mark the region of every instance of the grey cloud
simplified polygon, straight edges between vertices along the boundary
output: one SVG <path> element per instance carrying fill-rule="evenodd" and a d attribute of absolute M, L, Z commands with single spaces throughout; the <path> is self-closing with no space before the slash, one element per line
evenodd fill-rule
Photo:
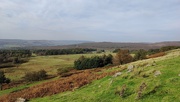
<path fill-rule="evenodd" d="M 0 38 L 15 38 L 42 39 L 68 39 L 91 40 L 102 41 L 107 40 L 111 38 L 110 40 L 117 40 L 137 41 L 139 37 L 144 37 L 145 41 L 150 38 L 157 37 L 157 39 L 149 39 L 153 41 L 164 40 L 170 38 L 173 40 L 180 40 L 176 37 L 180 30 L 180 1 L 178 0 L 143 0 L 25 0 L 1 0 L 0 5 Z M 172 31 L 171 37 L 164 31 Z M 129 39 L 132 34 L 138 37 Z M 157 34 L 162 35 L 158 37 Z M 93 37 L 97 35 L 99 37 Z M 154 30 L 156 32 L 151 32 Z M 141 39 L 138 40 L 142 41 Z"/>

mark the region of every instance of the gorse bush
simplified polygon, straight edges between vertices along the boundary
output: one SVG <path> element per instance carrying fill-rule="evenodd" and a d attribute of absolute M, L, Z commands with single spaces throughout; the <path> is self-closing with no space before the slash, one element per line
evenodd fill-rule
<path fill-rule="evenodd" d="M 98 56 L 94 56 L 90 58 L 85 58 L 87 57 L 82 56 L 77 60 L 74 62 L 74 67 L 79 70 L 93 68 L 102 67 L 109 64 L 112 64 L 112 60 L 113 56 L 110 54 L 108 55 Z"/>
<path fill-rule="evenodd" d="M 37 81 L 45 79 L 47 76 L 46 72 L 47 73 L 45 70 L 41 70 L 36 72 L 35 71 L 33 72 L 29 72 L 25 74 L 24 79 L 27 81 Z"/>

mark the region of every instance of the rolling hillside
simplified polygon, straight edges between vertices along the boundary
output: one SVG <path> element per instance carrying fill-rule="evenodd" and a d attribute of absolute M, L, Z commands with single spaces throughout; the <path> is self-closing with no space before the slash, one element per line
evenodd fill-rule
<path fill-rule="evenodd" d="M 180 49 L 169 52 L 166 56 L 165 56 L 157 58 L 144 60 L 131 63 L 124 65 L 120 67 L 114 67 L 106 71 L 116 71 L 121 69 L 122 68 L 126 67 L 127 69 L 119 71 L 120 75 L 114 74 L 114 76 L 108 76 L 99 80 L 93 81 L 92 83 L 85 86 L 74 91 L 70 91 L 51 96 L 40 98 L 34 99 L 30 102 L 39 102 L 44 101 L 49 102 L 53 101 L 54 102 L 85 102 L 83 101 L 90 102 L 161 102 L 179 102 L 180 100 L 180 96 L 179 98 L 180 92 L 180 58 Z M 134 67 L 132 71 L 128 73 L 128 66 L 130 66 L 133 65 Z"/>
<path fill-rule="evenodd" d="M 168 51 L 165 56 L 150 59 L 142 60 L 119 66 L 112 67 L 91 69 L 79 71 L 72 72 L 73 74 L 67 77 L 59 78 L 35 85 L 31 84 L 27 87 L 23 85 L 18 87 L 13 91 L 10 89 L 2 91 L 2 93 L 7 93 L 0 96 L 0 101 L 13 101 L 20 97 L 27 99 L 33 102 L 84 102 L 82 101 L 91 102 L 135 102 L 133 101 L 142 102 L 153 102 L 151 101 L 157 102 L 161 101 L 166 102 L 172 102 L 172 101 L 176 102 L 180 101 L 179 94 L 180 96 L 180 87 L 179 89 L 180 83 L 180 49 Z"/>

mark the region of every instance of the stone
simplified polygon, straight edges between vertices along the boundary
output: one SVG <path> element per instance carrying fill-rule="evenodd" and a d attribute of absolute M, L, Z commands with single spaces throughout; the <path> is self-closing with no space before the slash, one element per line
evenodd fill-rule
<path fill-rule="evenodd" d="M 146 67 L 148 67 L 153 66 L 151 64 L 147 64 Z"/>
<path fill-rule="evenodd" d="M 132 70 L 128 70 L 127 73 L 134 71 Z"/>
<path fill-rule="evenodd" d="M 132 72 L 134 68 L 134 66 L 133 65 L 129 65 L 127 69 L 128 69 L 127 73 L 130 72 Z"/>
<path fill-rule="evenodd" d="M 112 79 L 109 84 L 111 85 L 113 81 Z"/>
<path fill-rule="evenodd" d="M 116 77 L 121 75 L 123 73 L 120 72 L 118 72 L 114 74 L 113 77 Z"/>
<path fill-rule="evenodd" d="M 131 70 L 135 67 L 133 65 L 129 65 L 127 69 L 130 70 Z"/>
<path fill-rule="evenodd" d="M 14 102 L 27 102 L 27 100 L 23 98 L 19 97 L 21 98 L 16 98 L 18 99 Z"/>
<path fill-rule="evenodd" d="M 180 74 L 178 75 L 179 77 L 180 75 Z"/>
<path fill-rule="evenodd" d="M 154 74 L 155 77 L 158 77 L 156 76 L 163 74 L 159 71 L 155 71 Z"/>
<path fill-rule="evenodd" d="M 152 66 L 156 66 L 156 63 L 153 63 Z"/>

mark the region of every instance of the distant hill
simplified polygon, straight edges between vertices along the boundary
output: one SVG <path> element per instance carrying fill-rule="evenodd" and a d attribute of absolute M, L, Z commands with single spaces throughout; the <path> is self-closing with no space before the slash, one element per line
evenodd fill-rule
<path fill-rule="evenodd" d="M 1 50 L 3 48 L 7 48 L 22 47 L 29 47 L 42 46 L 40 47 L 47 46 L 53 46 L 68 45 L 77 44 L 91 42 L 89 41 L 80 41 L 76 40 L 78 41 L 74 40 L 27 40 L 11 39 L 0 39 L 0 46 Z"/>
<path fill-rule="evenodd" d="M 160 48 L 164 46 L 180 46 L 180 41 L 173 41 L 169 42 L 165 42 L 151 43 L 130 43 L 114 42 L 95 42 L 83 43 L 70 45 L 56 46 L 52 46 L 46 47 L 48 46 L 44 47 L 46 46 L 42 47 L 33 47 L 36 49 L 55 49 L 70 48 L 87 48 L 102 49 L 118 49 L 116 48 L 124 49 L 128 49 L 132 50 L 139 49 L 155 49 Z"/>
<path fill-rule="evenodd" d="M 13 48 L 20 47 L 34 49 L 55 49 L 72 48 L 86 48 L 103 49 L 115 49 L 119 48 L 124 49 L 131 49 L 129 50 L 138 49 L 154 49 L 159 48 L 165 46 L 180 46 L 180 41 L 169 41 L 165 42 L 149 43 L 139 43 L 125 42 L 127 43 L 121 42 L 94 42 L 88 41 L 64 40 L 27 40 L 9 39 L 0 39 L 0 47 L 1 49 L 6 48 Z"/>

